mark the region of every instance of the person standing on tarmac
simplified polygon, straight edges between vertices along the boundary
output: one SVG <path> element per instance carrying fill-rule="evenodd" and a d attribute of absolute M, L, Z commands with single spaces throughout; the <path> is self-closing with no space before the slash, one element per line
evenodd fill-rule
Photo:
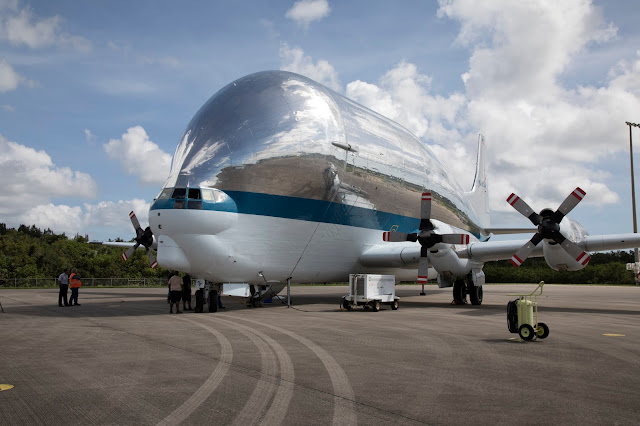
<path fill-rule="evenodd" d="M 57 282 L 59 286 L 59 296 L 58 305 L 59 307 L 68 306 L 68 297 L 67 299 L 69 279 L 68 272 L 68 268 L 65 268 L 63 272 L 62 272 L 57 279 Z M 63 304 L 64 301 L 64 306 Z"/>
<path fill-rule="evenodd" d="M 192 310 L 191 303 L 192 294 L 191 293 L 191 286 L 192 280 L 190 274 L 186 274 L 182 279 L 182 293 L 183 311 Z"/>
<path fill-rule="evenodd" d="M 76 268 L 73 268 L 70 276 L 69 277 L 69 286 L 72 292 L 71 296 L 69 300 L 69 306 L 81 306 L 78 302 L 78 296 L 79 288 L 82 284 Z"/>
<path fill-rule="evenodd" d="M 183 313 L 179 309 L 180 302 L 182 293 L 182 280 L 179 275 L 177 271 L 173 271 L 171 276 L 168 281 L 168 285 L 170 293 L 170 313 L 173 313 L 173 306 L 175 302 L 176 308 L 176 313 Z"/>

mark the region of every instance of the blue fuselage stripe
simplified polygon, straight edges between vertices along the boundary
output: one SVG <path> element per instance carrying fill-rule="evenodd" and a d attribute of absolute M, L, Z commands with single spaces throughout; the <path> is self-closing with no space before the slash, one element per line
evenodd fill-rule
<path fill-rule="evenodd" d="M 420 219 L 365 208 L 326 201 L 268 194 L 237 191 L 224 191 L 231 199 L 224 202 L 202 201 L 201 210 L 222 211 L 308 221 L 343 225 L 378 230 L 390 230 L 392 227 L 399 232 L 413 232 L 419 227 Z M 155 200 L 150 210 L 174 209 L 175 200 L 171 199 Z"/>

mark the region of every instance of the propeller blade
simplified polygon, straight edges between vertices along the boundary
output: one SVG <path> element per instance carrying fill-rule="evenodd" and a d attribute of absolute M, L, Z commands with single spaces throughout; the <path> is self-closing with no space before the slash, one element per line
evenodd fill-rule
<path fill-rule="evenodd" d="M 577 245 L 568 239 L 566 239 L 562 242 L 561 246 L 564 250 L 578 262 L 585 266 L 590 260 L 590 255 L 584 251 Z"/>
<path fill-rule="evenodd" d="M 507 202 L 516 210 L 524 216 L 528 218 L 535 226 L 539 225 L 542 219 L 538 214 L 534 212 L 532 208 L 523 200 L 514 193 L 513 193 L 507 198 Z"/>
<path fill-rule="evenodd" d="M 526 243 L 513 255 L 510 261 L 516 268 L 522 265 L 526 259 L 535 248 L 539 242 L 544 238 L 540 233 L 535 233 L 531 240 Z"/>
<path fill-rule="evenodd" d="M 154 269 L 158 266 L 158 264 L 153 254 L 153 251 L 148 249 L 147 251 L 147 255 L 149 262 L 151 268 Z"/>
<path fill-rule="evenodd" d="M 129 215 L 130 218 L 134 228 L 136 231 L 141 228 L 140 224 L 134 212 L 135 211 L 131 211 Z"/>
<path fill-rule="evenodd" d="M 587 193 L 580 188 L 578 186 L 562 203 L 554 214 L 552 219 L 557 223 L 559 223 L 565 215 L 566 215 L 583 199 L 586 194 Z"/>
<path fill-rule="evenodd" d="M 424 192 L 423 194 L 422 192 L 421 211 L 421 219 L 423 219 L 430 220 L 431 212 L 431 206 L 432 196 L 430 192 Z"/>
<path fill-rule="evenodd" d="M 128 249 L 123 253 L 121 257 L 125 261 L 133 254 L 139 245 L 139 243 L 136 243 L 136 244 Z"/>
<path fill-rule="evenodd" d="M 418 284 L 426 284 L 428 279 L 428 257 L 426 256 L 421 256 L 419 260 L 418 273 L 418 275 L 417 280 Z"/>
<path fill-rule="evenodd" d="M 448 244 L 457 244 L 468 245 L 470 241 L 470 236 L 467 234 L 443 234 L 442 236 L 441 234 L 442 240 L 442 242 Z"/>
<path fill-rule="evenodd" d="M 410 241 L 412 240 L 408 238 L 410 234 L 399 232 L 384 232 L 383 235 L 383 241 L 388 242 L 399 242 Z"/>

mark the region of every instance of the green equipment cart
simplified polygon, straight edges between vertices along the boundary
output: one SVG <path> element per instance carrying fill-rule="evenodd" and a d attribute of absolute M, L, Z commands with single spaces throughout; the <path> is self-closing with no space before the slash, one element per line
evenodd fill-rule
<path fill-rule="evenodd" d="M 507 318 L 508 328 L 511 333 L 517 333 L 523 341 L 530 341 L 534 339 L 545 339 L 549 334 L 549 329 L 546 324 L 538 321 L 538 304 L 537 300 L 538 296 L 542 295 L 544 283 L 542 280 L 531 294 L 510 294 L 519 297 L 507 303 Z"/>

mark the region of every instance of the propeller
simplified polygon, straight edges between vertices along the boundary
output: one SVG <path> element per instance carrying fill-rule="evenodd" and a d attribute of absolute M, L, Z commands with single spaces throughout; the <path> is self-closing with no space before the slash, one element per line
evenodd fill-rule
<path fill-rule="evenodd" d="M 520 267 L 541 240 L 545 239 L 549 239 L 554 241 L 560 245 L 564 250 L 578 262 L 585 266 L 589 261 L 591 257 L 577 245 L 565 237 L 560 231 L 560 223 L 565 216 L 583 199 L 586 194 L 581 188 L 577 187 L 562 203 L 554 213 L 551 209 L 543 209 L 539 214 L 535 213 L 529 205 L 519 197 L 513 193 L 507 198 L 507 202 L 516 210 L 538 227 L 538 230 L 529 241 L 518 250 L 509 261 L 516 267 Z"/>
<path fill-rule="evenodd" d="M 455 244 L 468 244 L 470 239 L 468 234 L 438 234 L 434 231 L 436 226 L 430 221 L 431 211 L 432 194 L 428 192 L 422 193 L 421 208 L 421 219 L 418 233 L 386 232 L 383 233 L 383 240 L 389 242 L 399 242 L 410 241 L 414 242 L 418 241 L 421 245 L 421 254 L 418 267 L 418 283 L 423 284 L 427 282 L 428 270 L 428 257 L 429 249 L 438 243 Z"/>
<path fill-rule="evenodd" d="M 153 242 L 153 234 L 149 226 L 143 230 L 134 212 L 132 210 L 129 215 L 135 231 L 136 231 L 135 244 L 122 254 L 122 258 L 125 262 L 131 256 L 140 245 L 145 247 L 150 266 L 152 268 L 156 268 L 158 264 L 151 249 Z"/>

